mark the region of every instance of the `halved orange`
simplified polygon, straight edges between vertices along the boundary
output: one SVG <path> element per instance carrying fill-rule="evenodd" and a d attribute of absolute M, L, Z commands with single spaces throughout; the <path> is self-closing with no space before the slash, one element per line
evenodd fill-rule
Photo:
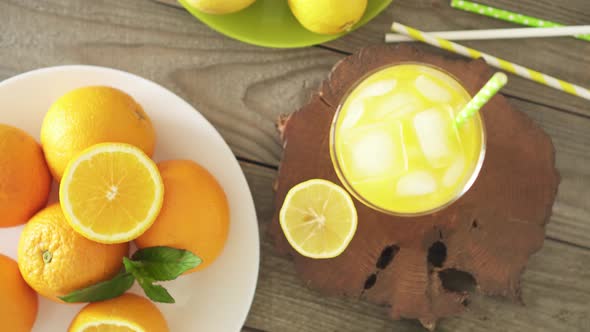
<path fill-rule="evenodd" d="M 140 236 L 152 225 L 158 215 L 162 205 L 164 190 L 162 179 L 154 162 L 140 149 L 132 145 L 119 143 L 101 143 L 93 146 L 82 152 L 67 165 L 60 186 L 60 202 L 67 220 L 78 233 L 91 240 L 107 244 L 128 242 Z"/>
<path fill-rule="evenodd" d="M 92 303 L 83 308 L 74 319 L 69 328 L 68 332 L 170 332 L 169 327 L 164 317 L 157 307 L 149 300 L 140 296 L 131 293 L 127 293 L 117 298 L 101 302 Z"/>

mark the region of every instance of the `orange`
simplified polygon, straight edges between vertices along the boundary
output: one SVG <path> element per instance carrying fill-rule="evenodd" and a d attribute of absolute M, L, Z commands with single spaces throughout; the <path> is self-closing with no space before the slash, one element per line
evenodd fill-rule
<path fill-rule="evenodd" d="M 18 248 L 18 266 L 26 282 L 41 295 L 55 301 L 61 302 L 57 297 L 111 278 L 118 273 L 122 266 L 122 259 L 128 252 L 128 244 L 109 245 L 101 244 L 91 241 L 78 234 L 67 222 L 59 204 L 54 204 L 41 211 L 28 222 L 21 235 Z"/>
<path fill-rule="evenodd" d="M 168 326 L 164 317 L 157 307 L 150 301 L 140 296 L 128 293 L 117 298 L 101 302 L 93 303 L 89 304 L 81 310 L 72 322 L 69 328 L 68 332 L 169 332 Z"/>
<path fill-rule="evenodd" d="M 16 262 L 0 253 L 0 295 L 0 320 L 2 327 L 2 331 L 19 332 L 27 332 L 31 331 L 36 319 L 38 308 L 38 299 L 37 295 L 26 283 L 23 279 L 20 273 Z"/>
<path fill-rule="evenodd" d="M 7 227 L 19 225 L 24 223 L 46 204 L 51 186 L 51 176 L 45 161 L 41 147 L 35 140 L 22 130 L 6 125 L 0 124 L 0 217 L 0 227 Z"/>
<path fill-rule="evenodd" d="M 73 159 L 66 169 L 60 185 L 60 202 L 67 220 L 72 227 L 83 236 L 94 241 L 108 244 L 129 242 L 142 234 L 152 225 L 161 209 L 164 191 L 162 180 L 156 164 L 138 148 L 128 144 L 116 143 L 101 143 L 87 149 Z"/>
<path fill-rule="evenodd" d="M 158 165 L 164 184 L 164 200 L 160 214 L 150 229 L 141 236 L 135 240 L 139 248 L 143 248 L 155 246 L 168 246 L 188 250 L 200 257 L 203 261 L 198 267 L 186 272 L 191 273 L 203 269 L 211 264 L 221 253 L 227 240 L 229 224 L 229 208 L 226 196 L 222 188 L 214 177 L 204 168 L 192 161 L 184 160 L 173 160 L 159 163 Z"/>
<path fill-rule="evenodd" d="M 44 119 L 41 131 L 41 141 L 48 164 L 54 176 L 59 182 L 69 161 L 76 155 L 87 148 L 98 143 L 111 142 L 126 143 L 137 146 L 150 156 L 154 153 L 156 135 L 150 119 L 139 104 L 130 96 L 124 92 L 115 88 L 100 86 L 92 86 L 77 89 L 69 92 L 62 96 L 51 106 Z"/>

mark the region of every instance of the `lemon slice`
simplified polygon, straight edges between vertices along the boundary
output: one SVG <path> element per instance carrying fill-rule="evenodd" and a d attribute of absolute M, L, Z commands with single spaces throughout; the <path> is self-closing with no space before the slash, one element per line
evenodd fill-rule
<path fill-rule="evenodd" d="M 154 162 L 140 149 L 131 145 L 119 143 L 104 143 L 93 146 L 82 152 L 68 164 L 60 185 L 60 200 L 62 208 L 68 222 L 78 233 L 91 240 L 107 244 L 128 242 L 140 236 L 152 225 L 158 215 L 162 205 L 164 189 L 162 179 Z"/>
<path fill-rule="evenodd" d="M 336 257 L 344 251 L 354 236 L 357 226 L 357 213 L 353 202 L 348 192 L 341 187 L 329 181 L 318 179 L 313 179 L 294 186 L 288 193 L 280 212 L 280 223 L 287 239 L 294 249 L 302 255 L 310 258 L 323 259 Z"/>

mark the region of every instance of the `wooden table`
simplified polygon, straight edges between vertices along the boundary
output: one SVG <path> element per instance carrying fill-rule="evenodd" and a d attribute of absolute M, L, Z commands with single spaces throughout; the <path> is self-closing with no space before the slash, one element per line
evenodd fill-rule
<path fill-rule="evenodd" d="M 511 27 L 510 24 L 451 9 L 447 0 L 395 0 L 388 10 L 362 29 L 340 40 L 311 48 L 291 50 L 276 50 L 254 47 L 221 36 L 196 20 L 185 11 L 174 6 L 145 0 L 0 0 L 0 80 L 39 67 L 79 63 L 119 68 L 158 82 L 190 102 L 216 126 L 239 159 L 254 194 L 262 235 L 262 258 L 258 290 L 244 331 L 297 332 L 352 331 L 423 331 L 416 321 L 390 321 L 382 308 L 358 301 L 323 297 L 307 289 L 297 277 L 290 261 L 276 255 L 264 232 L 273 212 L 272 182 L 282 153 L 274 122 L 280 114 L 294 111 L 303 104 L 326 76 L 332 65 L 347 54 L 365 45 L 383 42 L 383 34 L 394 19 L 427 31 L 442 30 Z M 522 279 L 524 307 L 502 299 L 474 296 L 467 313 L 460 317 L 442 320 L 438 331 L 590 331 L 590 102 L 516 77 L 503 92 L 514 107 L 532 117 L 552 138 L 557 150 L 557 163 L 562 179 L 543 249 L 532 257 Z M 590 88 L 590 43 L 570 38 L 464 42 L 470 46 Z M 484 3 L 568 24 L 590 24 L 590 0 L 478 0 Z"/>

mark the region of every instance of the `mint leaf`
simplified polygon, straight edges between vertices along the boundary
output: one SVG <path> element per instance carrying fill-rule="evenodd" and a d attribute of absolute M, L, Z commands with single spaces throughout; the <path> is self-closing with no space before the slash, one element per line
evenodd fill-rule
<path fill-rule="evenodd" d="M 152 247 L 139 250 L 132 257 L 135 263 L 133 265 L 136 270 L 140 270 L 142 274 L 154 280 L 161 281 L 173 280 L 177 278 L 185 272 L 192 269 L 200 264 L 202 260 L 190 251 L 161 246 L 159 247 Z"/>
<path fill-rule="evenodd" d="M 126 257 L 123 257 L 123 264 L 127 273 L 134 274 L 133 272 L 137 270 L 138 269 L 137 262 L 133 261 Z"/>
<path fill-rule="evenodd" d="M 151 300 L 155 302 L 166 303 L 175 303 L 174 299 L 168 292 L 165 288 L 159 285 L 154 285 L 152 280 L 144 278 L 137 278 L 138 282 L 143 289 L 145 293 Z"/>
<path fill-rule="evenodd" d="M 155 285 L 153 284 L 155 280 L 152 278 L 143 270 L 141 262 L 134 261 L 127 259 L 129 258 L 124 257 L 124 265 L 127 272 L 133 274 L 133 275 L 143 289 L 145 294 L 153 301 L 157 302 L 166 303 L 175 303 L 174 299 L 168 292 L 165 288 L 159 285 Z"/>
<path fill-rule="evenodd" d="M 118 297 L 126 292 L 133 284 L 135 279 L 133 275 L 129 273 L 121 273 L 110 280 L 98 283 L 94 285 L 78 290 L 77 290 L 59 298 L 65 302 L 69 303 L 92 302 L 102 301 Z"/>

